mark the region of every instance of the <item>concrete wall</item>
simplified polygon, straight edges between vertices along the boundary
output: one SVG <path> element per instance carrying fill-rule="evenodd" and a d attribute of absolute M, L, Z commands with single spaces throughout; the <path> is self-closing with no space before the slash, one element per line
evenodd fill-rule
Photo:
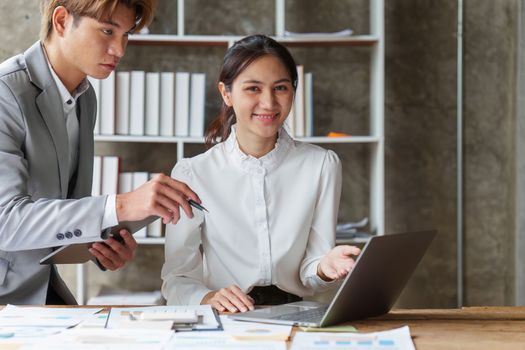
<path fill-rule="evenodd" d="M 508 304 L 514 302 L 514 264 L 515 218 L 524 215 L 515 210 L 515 167 L 520 155 L 515 152 L 516 132 L 516 75 L 518 1 L 512 0 L 494 2 L 489 0 L 481 1 L 466 1 L 465 42 L 465 102 L 464 106 L 465 120 L 465 178 L 465 194 L 466 272 L 465 276 L 466 290 L 466 299 L 469 304 Z"/>
<path fill-rule="evenodd" d="M 386 1 L 386 84 L 385 88 L 386 104 L 385 114 L 386 122 L 386 226 L 388 232 L 428 229 L 437 229 L 439 234 L 400 299 L 400 305 L 446 307 L 454 306 L 456 295 L 455 249 L 456 177 L 456 134 L 455 130 L 456 98 L 455 94 L 456 78 L 456 13 L 455 1 L 417 1 Z"/>
<path fill-rule="evenodd" d="M 386 126 L 386 227 L 388 232 L 434 228 L 440 233 L 397 304 L 406 307 L 454 307 L 456 300 L 455 216 L 456 212 L 456 1 L 405 0 L 401 1 L 385 1 L 386 39 Z M 518 175 L 516 146 L 517 51 L 520 5 L 518 0 L 466 0 L 465 7 L 464 111 L 465 115 L 465 300 L 466 304 L 514 304 L 516 282 L 514 266 L 521 260 L 515 256 L 516 221 L 521 218 L 515 196 Z M 314 73 L 316 130 L 320 134 L 333 129 L 360 135 L 368 131 L 368 48 L 292 48 L 296 60 Z M 273 1 L 222 1 L 193 0 L 187 2 L 186 32 L 192 34 L 235 34 L 270 33 L 274 32 Z M 217 110 L 219 101 L 214 89 L 219 64 L 224 50 L 220 48 L 154 47 L 130 47 L 120 69 L 199 71 L 207 73 L 206 113 L 210 119 Z M 358 34 L 367 33 L 369 25 L 368 1 L 362 0 L 291 0 L 287 2 L 287 29 L 295 31 L 334 31 L 351 26 Z M 119 272 L 101 272 L 89 265 L 89 295 L 95 294 L 103 283 L 132 290 L 159 289 L 163 250 L 160 246 L 139 246 L 135 262 Z M 37 1 L 0 2 L 0 60 L 24 50 L 37 39 L 39 29 Z M 340 219 L 354 220 L 366 215 L 368 204 L 368 180 L 367 146 L 332 146 L 342 157 L 345 177 Z M 124 171 L 146 170 L 169 171 L 175 162 L 176 148 L 172 145 L 114 145 L 105 143 L 97 145 L 97 154 L 120 154 Z M 161 0 L 160 10 L 151 28 L 155 33 L 174 33 L 177 27 L 175 1 Z M 74 287 L 74 268 L 61 268 L 66 279 Z M 202 149 L 198 146 L 188 151 L 190 155 Z"/>

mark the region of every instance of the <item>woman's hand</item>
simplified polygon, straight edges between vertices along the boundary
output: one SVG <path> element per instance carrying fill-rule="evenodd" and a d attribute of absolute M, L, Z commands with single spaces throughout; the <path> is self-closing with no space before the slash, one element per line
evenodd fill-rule
<path fill-rule="evenodd" d="M 239 312 L 245 312 L 249 310 L 254 310 L 254 300 L 250 296 L 246 294 L 236 285 L 231 285 L 231 286 L 215 291 L 210 292 L 202 299 L 201 304 L 209 304 L 220 312 L 228 311 L 234 313 Z"/>
<path fill-rule="evenodd" d="M 327 282 L 344 278 L 350 271 L 354 267 L 355 263 L 354 259 L 350 256 L 355 256 L 359 255 L 361 251 L 358 247 L 346 245 L 341 245 L 334 248 L 320 260 L 317 270 L 317 275 L 322 279 Z"/>

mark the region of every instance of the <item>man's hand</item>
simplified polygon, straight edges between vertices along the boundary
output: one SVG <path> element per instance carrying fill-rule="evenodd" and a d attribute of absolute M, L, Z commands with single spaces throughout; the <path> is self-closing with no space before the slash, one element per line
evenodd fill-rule
<path fill-rule="evenodd" d="M 355 261 L 349 256 L 355 256 L 359 255 L 361 251 L 358 247 L 346 245 L 341 245 L 334 248 L 320 260 L 317 270 L 317 273 L 320 278 L 327 282 L 344 278 L 355 265 Z"/>
<path fill-rule="evenodd" d="M 119 232 L 122 239 L 122 243 L 113 238 L 109 238 L 103 242 L 94 243 L 89 250 L 92 255 L 97 258 L 101 265 L 107 269 L 113 271 L 123 267 L 126 263 L 134 258 L 137 243 L 131 233 L 124 229 Z"/>
<path fill-rule="evenodd" d="M 201 305 L 209 304 L 220 312 L 228 311 L 234 313 L 241 311 L 241 312 L 245 312 L 249 310 L 254 310 L 254 300 L 250 296 L 246 294 L 236 285 L 231 285 L 231 286 L 215 291 L 210 292 L 201 300 Z"/>
<path fill-rule="evenodd" d="M 173 179 L 163 174 L 159 174 L 152 179 L 135 190 L 131 192 L 116 195 L 116 209 L 118 221 L 137 221 L 153 215 L 163 218 L 163 224 L 171 223 L 176 224 L 180 218 L 179 207 L 181 207 L 189 218 L 193 217 L 192 209 L 188 203 L 188 199 L 191 199 L 198 203 L 202 203 L 199 198 L 186 184 Z"/>

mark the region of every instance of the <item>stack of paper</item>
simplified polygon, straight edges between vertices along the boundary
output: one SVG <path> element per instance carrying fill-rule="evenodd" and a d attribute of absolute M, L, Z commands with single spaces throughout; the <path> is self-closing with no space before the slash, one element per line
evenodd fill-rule
<path fill-rule="evenodd" d="M 71 327 L 75 326 L 87 319 L 92 318 L 94 314 L 100 311 L 100 308 L 86 309 L 88 308 L 53 308 L 31 307 L 17 307 L 12 305 L 8 305 L 0 311 L 0 349 L 23 349 L 27 348 L 44 349 L 46 346 L 35 345 L 52 336 L 60 333 Z"/>

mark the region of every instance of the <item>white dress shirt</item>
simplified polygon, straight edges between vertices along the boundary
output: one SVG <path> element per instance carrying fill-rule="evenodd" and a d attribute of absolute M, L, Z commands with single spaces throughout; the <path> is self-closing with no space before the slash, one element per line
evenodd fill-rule
<path fill-rule="evenodd" d="M 199 304 L 207 292 L 236 284 L 247 294 L 254 286 L 275 285 L 281 289 L 302 297 L 326 289 L 335 283 L 326 283 L 316 275 L 319 260 L 334 247 L 336 223 L 341 191 L 341 164 L 336 154 L 317 146 L 295 141 L 281 128 L 274 150 L 258 159 L 243 153 L 237 143 L 234 126 L 228 140 L 195 157 L 181 160 L 172 170 L 172 177 L 189 185 L 199 196 L 209 213 L 205 213 L 194 209 L 194 219 L 188 219 L 182 211 L 180 221 L 175 225 L 168 225 L 166 230 L 165 263 L 162 269 L 162 293 L 169 304 Z M 198 247 L 202 242 L 203 256 Z"/>
<path fill-rule="evenodd" d="M 56 85 L 62 102 L 62 106 L 66 120 L 66 129 L 68 136 L 69 144 L 70 160 L 69 179 L 71 179 L 77 169 L 78 163 L 79 133 L 79 123 L 76 108 L 78 98 L 89 89 L 89 83 L 87 79 L 84 79 L 79 85 L 75 91 L 73 97 L 53 69 L 46 54 L 47 63 Z M 108 195 L 106 199 L 101 231 L 109 227 L 116 226 L 118 222 L 116 211 L 116 195 Z M 96 115 L 98 119 L 100 116 Z"/>

